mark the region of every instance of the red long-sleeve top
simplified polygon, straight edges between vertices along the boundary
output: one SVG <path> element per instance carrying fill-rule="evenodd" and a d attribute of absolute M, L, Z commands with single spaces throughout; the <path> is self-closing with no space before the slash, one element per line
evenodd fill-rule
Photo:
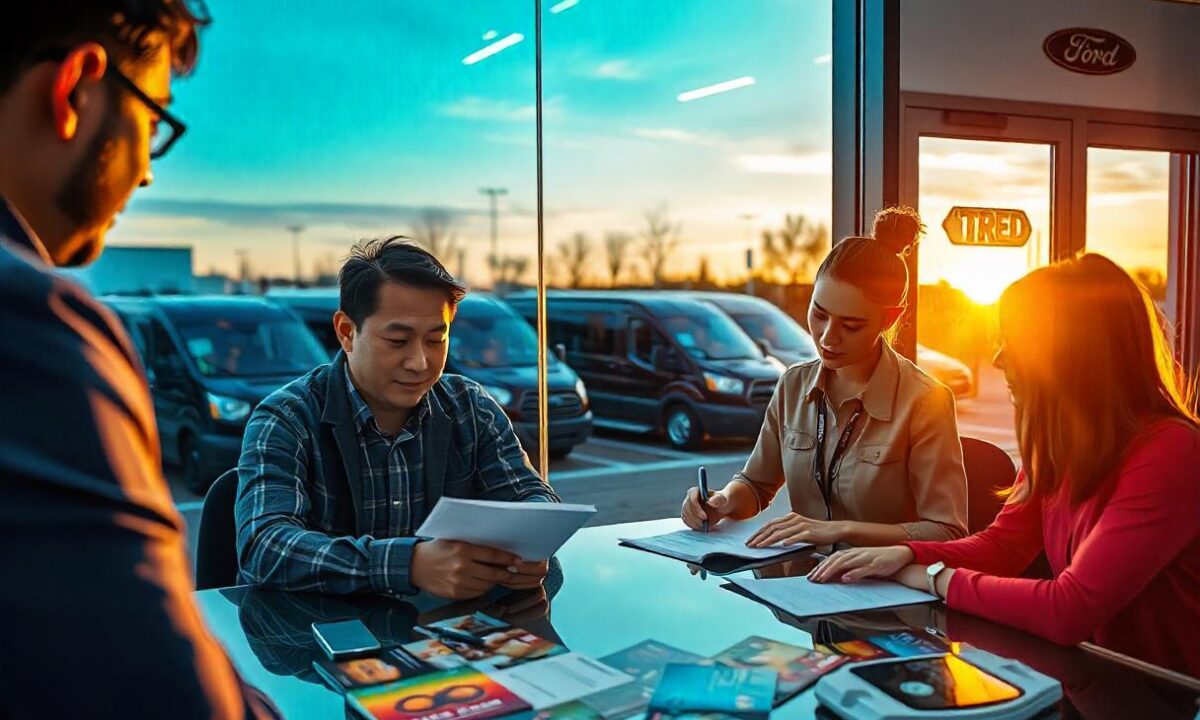
<path fill-rule="evenodd" d="M 1089 640 L 1107 648 L 1200 678 L 1200 431 L 1181 422 L 1166 420 L 1152 424 L 1135 442 L 1108 488 L 1073 507 L 1063 490 L 1042 501 L 1006 504 L 988 529 L 954 542 L 907 542 L 921 565 L 941 561 L 956 569 L 948 588 L 946 602 L 949 607 L 1015 627 L 1064 645 Z M 1040 580 L 1017 577 L 1044 548 L 1054 579 Z"/>

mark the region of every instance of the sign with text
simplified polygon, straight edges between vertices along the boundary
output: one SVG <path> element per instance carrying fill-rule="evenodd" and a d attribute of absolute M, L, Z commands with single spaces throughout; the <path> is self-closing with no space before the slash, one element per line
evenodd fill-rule
<path fill-rule="evenodd" d="M 1071 28 L 1057 31 L 1048 36 L 1043 43 L 1043 51 L 1055 64 L 1073 72 L 1092 75 L 1106 75 L 1121 72 L 1132 66 L 1136 60 L 1136 51 L 1131 43 L 1112 32 L 1094 28 Z"/>
<path fill-rule="evenodd" d="M 1032 232 L 1031 223 L 1023 210 L 1009 209 L 954 206 L 941 224 L 952 244 L 970 246 L 1017 247 L 1025 245 Z"/>

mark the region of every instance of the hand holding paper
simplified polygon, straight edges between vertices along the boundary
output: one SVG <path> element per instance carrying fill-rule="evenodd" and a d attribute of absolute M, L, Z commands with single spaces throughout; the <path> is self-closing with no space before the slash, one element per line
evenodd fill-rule
<path fill-rule="evenodd" d="M 537 502 L 508 502 L 477 500 L 443 497 L 416 533 L 420 537 L 461 541 L 505 551 L 513 554 L 525 561 L 543 561 L 553 555 L 596 511 L 595 506 Z"/>

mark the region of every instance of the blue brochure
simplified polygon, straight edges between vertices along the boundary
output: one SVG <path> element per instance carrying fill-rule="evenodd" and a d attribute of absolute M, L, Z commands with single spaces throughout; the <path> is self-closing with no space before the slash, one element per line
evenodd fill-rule
<path fill-rule="evenodd" d="M 736 668 L 718 664 L 668 664 L 650 702 L 650 710 L 668 716 L 701 713 L 719 713 L 749 720 L 766 719 L 772 707 L 778 677 L 776 672 L 759 668 Z"/>

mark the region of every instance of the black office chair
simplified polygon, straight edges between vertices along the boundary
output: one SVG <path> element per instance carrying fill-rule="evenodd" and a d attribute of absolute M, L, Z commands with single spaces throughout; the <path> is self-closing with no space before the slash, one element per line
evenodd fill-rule
<path fill-rule="evenodd" d="M 236 547 L 236 530 L 234 520 L 234 508 L 238 485 L 238 474 L 236 468 L 225 472 L 216 479 L 206 494 L 200 520 L 196 557 L 196 584 L 198 590 L 231 586 L 237 584 L 238 562 Z"/>
<path fill-rule="evenodd" d="M 968 488 L 968 533 L 975 534 L 990 525 L 1004 504 L 1004 500 L 996 495 L 997 491 L 1011 487 L 1016 477 L 1016 467 L 1008 454 L 996 445 L 976 438 L 962 437 L 961 441 Z"/>

